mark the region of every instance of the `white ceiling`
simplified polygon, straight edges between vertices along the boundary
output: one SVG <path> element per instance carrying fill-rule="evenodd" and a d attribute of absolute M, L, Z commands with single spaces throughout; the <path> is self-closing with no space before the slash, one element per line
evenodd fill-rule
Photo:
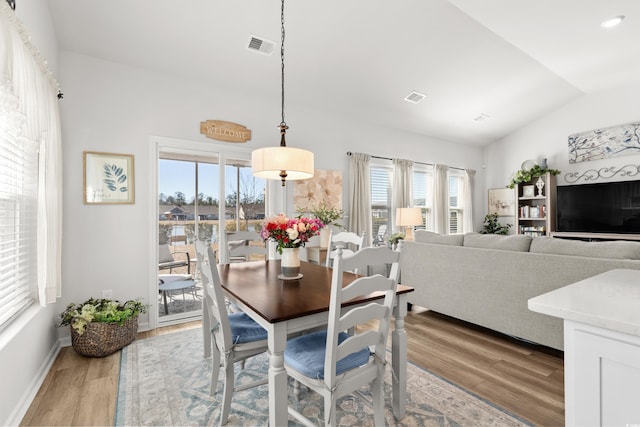
<path fill-rule="evenodd" d="M 507 135 L 522 126 L 580 96 L 640 80 L 640 1 L 634 0 L 326 0 L 289 0 L 285 6 L 285 48 L 286 106 L 303 105 L 451 141 L 483 145 Z M 274 109 L 280 110 L 280 60 L 278 47 L 271 57 L 246 50 L 250 34 L 280 42 L 280 2 L 276 0 L 57 0 L 49 2 L 60 49 L 71 51 L 273 98 Z M 598 26 L 602 20 L 620 14 L 627 16 L 621 26 L 606 30 Z M 413 90 L 427 94 L 422 102 L 414 105 L 402 99 Z M 482 113 L 491 117 L 480 124 L 472 120 Z"/>

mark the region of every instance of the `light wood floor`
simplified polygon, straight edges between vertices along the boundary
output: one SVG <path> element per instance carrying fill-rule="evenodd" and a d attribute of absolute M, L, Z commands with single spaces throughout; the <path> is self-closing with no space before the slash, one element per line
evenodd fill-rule
<path fill-rule="evenodd" d="M 409 337 L 408 352 L 409 360 L 429 370 L 536 425 L 545 426 L 564 426 L 563 361 L 561 352 L 516 341 L 483 329 L 434 313 L 417 309 L 406 317 L 406 329 Z M 62 349 L 41 388 L 21 423 L 25 426 L 113 425 L 120 361 L 120 352 L 104 358 L 88 358 L 78 355 L 70 347 Z M 200 326 L 199 321 L 177 325 L 138 334 L 139 339 Z"/>

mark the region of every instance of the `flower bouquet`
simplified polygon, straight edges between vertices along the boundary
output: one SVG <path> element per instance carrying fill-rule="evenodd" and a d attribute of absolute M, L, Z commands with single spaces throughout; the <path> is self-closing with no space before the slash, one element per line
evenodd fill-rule
<path fill-rule="evenodd" d="M 271 240 L 275 242 L 278 253 L 282 255 L 282 250 L 286 248 L 295 248 L 304 247 L 311 237 L 318 235 L 324 224 L 319 219 L 302 217 L 292 218 L 287 218 L 283 213 L 266 220 L 260 233 L 261 237 L 265 240 Z"/>

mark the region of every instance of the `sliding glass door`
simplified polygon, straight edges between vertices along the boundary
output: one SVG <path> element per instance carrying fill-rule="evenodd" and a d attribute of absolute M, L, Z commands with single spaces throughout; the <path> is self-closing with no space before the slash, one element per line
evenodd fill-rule
<path fill-rule="evenodd" d="M 197 238 L 209 243 L 219 258 L 220 244 L 224 241 L 223 232 L 258 228 L 265 214 L 265 182 L 252 176 L 249 160 L 237 155 L 226 159 L 224 153 L 217 155 L 197 153 L 175 152 L 169 151 L 160 151 L 158 162 L 158 282 L 157 309 L 159 324 L 176 323 L 201 317 L 202 289 L 197 271 L 197 262 L 194 243 Z"/>

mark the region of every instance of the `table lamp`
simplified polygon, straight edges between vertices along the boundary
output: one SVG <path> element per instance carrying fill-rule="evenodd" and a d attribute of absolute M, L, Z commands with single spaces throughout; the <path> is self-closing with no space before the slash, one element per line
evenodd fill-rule
<path fill-rule="evenodd" d="M 405 227 L 405 240 L 413 240 L 413 227 L 418 225 L 422 225 L 423 223 L 421 208 L 396 208 L 396 225 L 400 226 Z"/>

